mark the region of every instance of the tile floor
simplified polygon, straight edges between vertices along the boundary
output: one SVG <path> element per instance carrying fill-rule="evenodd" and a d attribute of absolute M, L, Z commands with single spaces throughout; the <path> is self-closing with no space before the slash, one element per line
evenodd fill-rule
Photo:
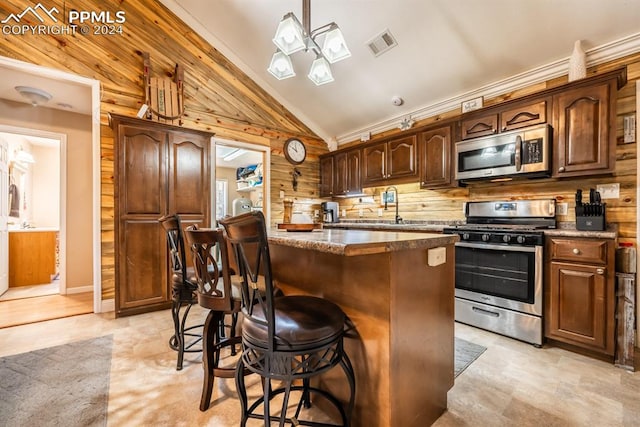
<path fill-rule="evenodd" d="M 449 410 L 435 423 L 437 427 L 452 426 L 640 426 L 640 373 L 629 373 L 605 363 L 552 347 L 537 349 L 529 345 L 457 323 L 455 335 L 488 348 L 458 379 L 449 393 Z M 91 314 L 2 329 L 0 333 L 0 357 L 113 333 L 114 343 L 111 373 L 108 426 L 209 426 L 224 427 L 239 425 L 239 411 L 232 380 L 217 381 L 211 409 L 204 413 L 198 410 L 202 378 L 199 354 L 187 354 L 183 371 L 175 371 L 176 354 L 167 345 L 172 328 L 169 312 L 165 311 L 117 319 L 111 314 Z M 250 393 L 258 393 L 259 380 L 247 377 L 255 386 Z M 194 318 L 204 318 L 204 311 L 194 307 Z M 256 420 L 251 420 L 250 426 L 261 424 Z"/>

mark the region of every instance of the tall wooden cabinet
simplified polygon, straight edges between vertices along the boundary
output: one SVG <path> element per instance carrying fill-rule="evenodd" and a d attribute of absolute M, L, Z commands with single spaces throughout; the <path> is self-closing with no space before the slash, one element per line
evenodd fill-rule
<path fill-rule="evenodd" d="M 194 224 L 205 226 L 210 225 L 210 145 L 212 134 L 190 130 L 148 121 L 113 115 L 110 122 L 114 132 L 116 165 L 115 170 L 115 266 L 116 316 L 122 316 L 163 309 L 170 307 L 171 295 L 169 280 L 170 271 L 165 233 L 157 220 L 164 215 L 178 213 L 183 220 L 183 226 Z"/>

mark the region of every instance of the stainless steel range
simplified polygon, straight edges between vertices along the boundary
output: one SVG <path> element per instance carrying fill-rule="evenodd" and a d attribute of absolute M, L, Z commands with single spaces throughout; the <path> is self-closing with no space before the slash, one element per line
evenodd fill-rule
<path fill-rule="evenodd" d="M 555 199 L 541 200 L 468 202 L 465 209 L 467 224 L 444 229 L 444 233 L 460 235 L 460 240 L 456 245 L 455 290 L 455 317 L 457 321 L 485 329 L 541 346 L 543 335 L 543 257 L 544 237 L 542 228 L 555 228 Z"/>

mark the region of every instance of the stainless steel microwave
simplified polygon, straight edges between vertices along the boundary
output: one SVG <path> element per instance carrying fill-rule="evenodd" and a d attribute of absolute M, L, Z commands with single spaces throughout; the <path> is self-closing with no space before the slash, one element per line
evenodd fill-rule
<path fill-rule="evenodd" d="M 550 170 L 551 126 L 544 124 L 489 136 L 460 141 L 455 144 L 455 179 L 459 181 L 481 179 L 491 179 L 510 176 L 529 175 L 548 175 Z"/>

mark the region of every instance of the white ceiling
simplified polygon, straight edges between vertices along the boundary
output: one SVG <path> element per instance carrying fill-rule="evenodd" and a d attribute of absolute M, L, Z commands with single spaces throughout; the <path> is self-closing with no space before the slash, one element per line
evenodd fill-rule
<path fill-rule="evenodd" d="M 0 99 L 5 99 L 18 102 L 31 103 L 15 90 L 15 86 L 27 86 L 43 90 L 52 95 L 50 100 L 37 108 L 50 108 L 73 112 L 87 115 L 91 115 L 91 89 L 87 85 L 66 81 L 59 80 L 26 72 L 9 66 L 2 66 L 0 69 Z"/>
<path fill-rule="evenodd" d="M 640 0 L 315 0 L 311 0 L 311 29 L 317 28 L 334 20 L 340 26 L 353 57 L 332 65 L 335 82 L 316 87 L 306 76 L 313 57 L 312 53 L 298 52 L 291 56 L 298 76 L 285 80 L 277 81 L 266 70 L 275 47 L 271 41 L 278 23 L 285 13 L 292 11 L 302 21 L 302 0 L 218 0 L 214 2 L 195 0 L 160 0 L 325 140 L 336 138 L 341 141 L 381 126 L 392 127 L 403 118 L 453 99 L 464 99 L 464 95 L 483 94 L 480 89 L 513 76 L 566 60 L 571 53 L 575 40 L 582 40 L 586 51 L 637 34 L 640 22 Z M 388 28 L 399 45 L 377 58 L 370 52 L 365 43 Z M 391 98 L 399 95 L 406 102 L 401 106 L 392 105 Z"/>

